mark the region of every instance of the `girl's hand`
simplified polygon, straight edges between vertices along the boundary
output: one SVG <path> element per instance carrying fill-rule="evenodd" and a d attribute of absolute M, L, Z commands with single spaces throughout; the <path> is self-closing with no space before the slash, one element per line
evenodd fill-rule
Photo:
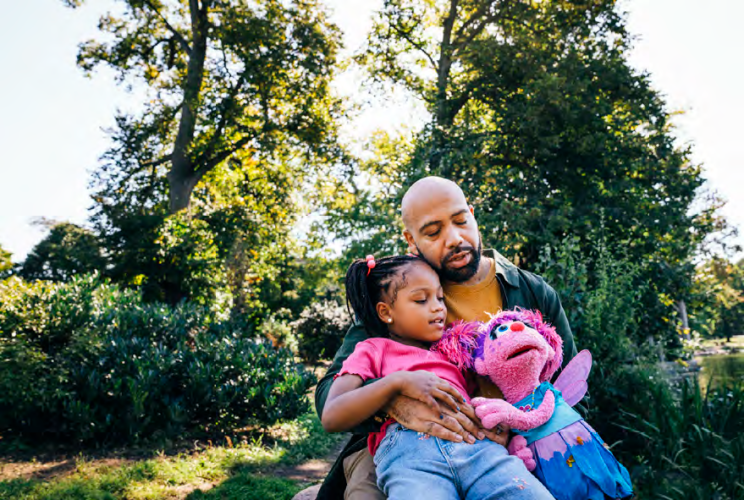
<path fill-rule="evenodd" d="M 459 412 L 461 407 L 466 404 L 465 400 L 461 394 L 446 381 L 432 373 L 427 371 L 419 371 L 409 372 L 401 371 L 388 376 L 394 377 L 400 394 L 422 402 L 433 409 L 440 414 L 440 418 L 442 418 L 443 413 L 438 401 L 442 402 L 454 412 Z"/>

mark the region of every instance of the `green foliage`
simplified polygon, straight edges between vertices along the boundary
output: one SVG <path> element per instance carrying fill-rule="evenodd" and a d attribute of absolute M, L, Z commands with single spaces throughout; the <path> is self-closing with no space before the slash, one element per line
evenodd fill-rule
<path fill-rule="evenodd" d="M 28 441 L 47 440 L 93 443 L 130 442 L 153 438 L 174 438 L 186 432 L 217 432 L 251 424 L 265 425 L 296 416 L 308 407 L 304 396 L 313 378 L 293 360 L 291 353 L 256 339 L 243 324 L 219 320 L 208 310 L 190 303 L 171 308 L 163 304 L 144 304 L 137 294 L 100 282 L 96 277 L 82 277 L 63 285 L 26 284 L 16 278 L 6 281 L 0 288 L 0 432 L 7 437 L 19 437 Z"/>
<path fill-rule="evenodd" d="M 11 257 L 11 253 L 3 249 L 0 244 L 0 279 L 8 278 L 12 272 L 14 266 Z"/>
<path fill-rule="evenodd" d="M 734 335 L 741 334 L 744 323 L 744 260 L 736 264 L 719 257 L 715 257 L 698 266 L 690 295 L 690 327 L 694 333 L 698 333 L 705 337 L 724 337 L 729 338 Z"/>
<path fill-rule="evenodd" d="M 744 441 L 739 431 L 744 423 L 744 387 L 709 390 L 704 397 L 697 385 L 684 380 L 680 387 L 673 386 L 657 362 L 665 347 L 650 337 L 644 314 L 646 292 L 638 287 L 639 265 L 614 258 L 598 237 L 594 253 L 587 255 L 580 252 L 575 238 L 567 238 L 559 247 L 546 249 L 541 256 L 539 267 L 546 280 L 556 288 L 571 319 L 571 323 L 579 349 L 590 349 L 595 360 L 589 382 L 588 421 L 613 447 L 613 451 L 629 469 L 638 494 L 644 498 L 691 499 L 737 499 L 744 495 L 741 465 L 744 455 Z"/>
<path fill-rule="evenodd" d="M 685 380 L 676 396 L 656 388 L 652 396 L 656 402 L 642 414 L 628 414 L 626 429 L 637 437 L 637 464 L 632 472 L 638 477 L 638 494 L 645 498 L 661 498 L 679 500 L 737 499 L 744 498 L 744 470 L 741 466 L 744 461 L 744 436 L 740 433 L 744 422 L 744 389 L 741 385 L 714 389 L 702 397 L 700 386 Z"/>
<path fill-rule="evenodd" d="M 49 234 L 32 249 L 21 266 L 18 274 L 26 280 L 69 281 L 73 276 L 95 272 L 105 272 L 107 262 L 97 236 L 89 230 L 68 222 L 43 221 L 40 223 L 49 229 Z"/>
<path fill-rule="evenodd" d="M 272 427 L 267 433 L 274 438 L 269 445 L 260 439 L 223 441 L 227 446 L 211 446 L 195 451 L 173 455 L 158 453 L 158 457 L 130 459 L 115 467 L 110 466 L 110 460 L 88 460 L 81 455 L 75 458 L 73 470 L 55 477 L 10 480 L 0 481 L 0 500 L 113 499 L 129 500 L 136 499 L 182 498 L 185 491 L 195 490 L 187 498 L 259 499 L 270 498 L 284 498 L 288 500 L 301 488 L 297 482 L 269 477 L 274 468 L 294 465 L 306 460 L 327 455 L 343 439 L 340 435 L 326 433 L 315 414 L 307 413 L 295 420 Z M 199 490 L 206 486 L 212 486 L 206 496 Z"/>
<path fill-rule="evenodd" d="M 328 211 L 337 222 L 338 233 L 360 247 L 368 241 L 367 252 L 399 247 L 401 239 L 395 230 L 384 233 L 374 227 L 396 228 L 400 198 L 409 185 L 425 175 L 440 175 L 459 183 L 474 206 L 485 247 L 494 247 L 528 270 L 535 269 L 545 246 L 556 247 L 569 235 L 584 255 L 592 254 L 599 233 L 611 255 L 638 265 L 634 287 L 645 283 L 642 314 L 649 333 L 657 342 L 680 347 L 672 309 L 668 303 L 687 299 L 694 272 L 694 257 L 717 231 L 728 230 L 718 211 L 720 200 L 702 195 L 702 168 L 691 163 L 689 150 L 675 147 L 670 113 L 661 95 L 651 87 L 648 75 L 637 72 L 627 61 L 633 42 L 626 28 L 626 17 L 615 0 L 498 3 L 492 0 L 417 2 L 410 0 L 391 0 L 380 9 L 364 52 L 359 58 L 377 83 L 401 86 L 424 102 L 432 117 L 426 127 L 411 139 L 378 137 L 373 160 L 361 163 L 368 189 L 349 185 L 347 207 Z M 389 151 L 401 151 L 398 161 L 391 161 Z"/>
<path fill-rule="evenodd" d="M 296 354 L 298 353 L 298 342 L 292 327 L 288 320 L 289 309 L 282 309 L 274 314 L 269 315 L 261 324 L 259 328 L 259 332 L 262 337 L 270 340 L 275 347 L 284 347 Z"/>
<path fill-rule="evenodd" d="M 217 245 L 216 236 L 206 221 L 191 218 L 182 212 L 166 218 L 159 228 L 155 242 L 157 248 L 156 259 L 158 275 L 146 277 L 157 282 L 157 290 L 164 294 L 160 299 L 172 304 L 188 297 L 194 303 L 215 307 L 219 311 L 229 311 L 232 297 L 228 287 L 226 270 Z"/>
<path fill-rule="evenodd" d="M 295 330 L 298 343 L 298 350 L 301 357 L 309 362 L 316 362 L 321 359 L 331 358 L 342 345 L 344 336 L 351 325 L 348 312 L 336 302 L 332 301 L 312 302 L 291 325 Z"/>

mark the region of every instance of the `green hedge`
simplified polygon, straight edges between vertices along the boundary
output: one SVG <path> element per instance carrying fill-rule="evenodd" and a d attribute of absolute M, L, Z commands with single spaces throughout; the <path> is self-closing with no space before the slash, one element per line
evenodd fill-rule
<path fill-rule="evenodd" d="M 351 325 L 349 313 L 334 301 L 325 300 L 320 302 L 314 302 L 304 309 L 297 320 L 290 325 L 294 329 L 298 345 L 298 353 L 305 361 L 316 362 L 322 359 L 331 359 L 342 345 L 344 336 Z"/>
<path fill-rule="evenodd" d="M 121 290 L 90 275 L 65 284 L 27 283 L 13 277 L 0 284 L 0 435 L 20 437 L 27 441 L 52 440 L 70 442 L 132 442 L 144 439 L 179 436 L 185 433 L 224 431 L 246 425 L 270 425 L 281 419 L 295 418 L 309 407 L 305 395 L 314 381 L 308 371 L 296 363 L 288 350 L 276 349 L 236 322 L 219 321 L 205 308 L 183 303 L 177 307 L 143 303 L 135 292 Z"/>

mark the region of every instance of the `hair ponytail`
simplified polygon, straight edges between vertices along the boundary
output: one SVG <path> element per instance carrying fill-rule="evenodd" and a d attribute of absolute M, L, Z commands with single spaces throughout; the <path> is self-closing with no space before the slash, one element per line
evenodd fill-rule
<path fill-rule="evenodd" d="M 392 296 L 394 301 L 398 289 L 404 284 L 404 276 L 403 269 L 412 262 L 423 261 L 414 255 L 403 255 L 401 256 L 386 257 L 376 260 L 374 268 L 370 269 L 366 260 L 362 259 L 355 260 L 348 269 L 345 280 L 347 308 L 357 321 L 361 322 L 370 334 L 376 336 L 385 336 L 388 328 L 379 317 L 375 306 L 382 300 L 383 291 Z M 394 285 L 391 293 L 391 285 Z"/>

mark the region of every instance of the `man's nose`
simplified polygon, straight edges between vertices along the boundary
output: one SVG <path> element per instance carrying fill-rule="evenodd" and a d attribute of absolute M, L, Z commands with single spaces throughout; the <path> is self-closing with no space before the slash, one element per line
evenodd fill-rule
<path fill-rule="evenodd" d="M 456 248 L 460 246 L 464 241 L 461 236 L 459 232 L 455 227 L 449 227 L 447 234 L 447 241 L 446 239 L 447 248 Z"/>

